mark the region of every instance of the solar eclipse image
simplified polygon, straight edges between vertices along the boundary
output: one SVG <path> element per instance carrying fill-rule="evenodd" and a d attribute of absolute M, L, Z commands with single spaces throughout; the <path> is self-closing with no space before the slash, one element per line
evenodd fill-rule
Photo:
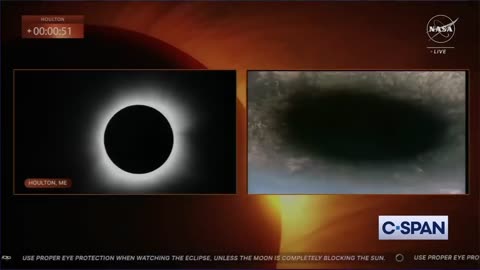
<path fill-rule="evenodd" d="M 249 71 L 248 79 L 248 192 L 255 194 L 464 194 L 468 192 L 468 183 L 466 177 L 466 79 L 467 75 L 464 71 Z"/>
<path fill-rule="evenodd" d="M 178 70 L 15 70 L 14 120 L 15 124 L 15 193 L 137 194 L 178 193 L 199 194 L 231 194 L 236 192 L 236 124 L 236 75 L 234 71 Z M 24 185 L 24 179 L 70 179 L 72 187 L 57 189 L 27 189 Z"/>
<path fill-rule="evenodd" d="M 385 1 L 75 1 L 1 1 L 1 166 L 0 253 L 10 259 L 0 261 L 0 269 L 362 269 L 479 268 L 479 260 L 452 259 L 479 253 L 480 243 L 479 144 L 479 2 Z M 421 217 L 429 227 L 448 216 L 444 234 L 449 240 L 383 240 L 382 217 L 400 218 L 412 224 Z M 455 21 L 455 35 L 445 44 L 436 44 L 443 36 L 427 28 L 441 13 Z M 72 26 L 72 34 L 55 36 L 67 23 Z M 412 233 L 406 237 L 426 236 L 432 239 L 439 235 Z M 452 260 L 422 258 L 451 256 Z"/>

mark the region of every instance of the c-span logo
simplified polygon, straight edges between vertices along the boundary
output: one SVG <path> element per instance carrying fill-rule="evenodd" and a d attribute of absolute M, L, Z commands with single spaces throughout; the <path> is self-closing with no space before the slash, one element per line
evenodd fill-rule
<path fill-rule="evenodd" d="M 448 216 L 403 216 L 379 216 L 379 222 L 378 226 L 379 234 L 379 240 L 448 240 Z"/>
<path fill-rule="evenodd" d="M 451 40 L 455 33 L 455 24 L 459 18 L 453 20 L 449 17 L 445 15 L 436 15 L 429 20 L 426 27 L 426 32 L 430 40 L 436 43 L 445 43 Z"/>

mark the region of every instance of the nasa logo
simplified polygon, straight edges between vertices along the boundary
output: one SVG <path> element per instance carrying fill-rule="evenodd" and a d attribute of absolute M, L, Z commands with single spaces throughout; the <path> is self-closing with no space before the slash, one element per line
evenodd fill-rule
<path fill-rule="evenodd" d="M 379 240 L 448 240 L 448 216 L 379 216 Z"/>
<path fill-rule="evenodd" d="M 436 15 L 429 20 L 427 24 L 426 31 L 427 35 L 432 42 L 439 43 L 445 43 L 451 40 L 455 33 L 455 24 L 459 18 L 453 20 L 449 17 L 445 15 Z"/>

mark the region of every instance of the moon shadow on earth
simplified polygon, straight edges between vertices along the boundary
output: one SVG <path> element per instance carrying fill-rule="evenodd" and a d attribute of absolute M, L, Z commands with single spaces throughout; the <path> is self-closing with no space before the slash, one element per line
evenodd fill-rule
<path fill-rule="evenodd" d="M 447 124 L 440 115 L 422 104 L 386 95 L 370 92 L 363 89 L 348 89 L 341 91 L 327 91 L 313 94 L 297 93 L 289 98 L 289 107 L 283 112 L 281 119 L 284 138 L 294 147 L 330 159 L 349 162 L 389 162 L 413 159 L 420 154 L 433 149 L 440 144 L 447 129 Z"/>

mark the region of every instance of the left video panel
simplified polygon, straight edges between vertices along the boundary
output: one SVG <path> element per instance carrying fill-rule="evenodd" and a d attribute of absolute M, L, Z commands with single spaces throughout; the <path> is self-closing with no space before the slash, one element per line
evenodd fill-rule
<path fill-rule="evenodd" d="M 236 187 L 236 71 L 198 70 L 15 70 L 14 77 L 13 119 L 14 123 L 13 136 L 13 168 L 14 194 L 221 194 L 235 194 Z"/>

